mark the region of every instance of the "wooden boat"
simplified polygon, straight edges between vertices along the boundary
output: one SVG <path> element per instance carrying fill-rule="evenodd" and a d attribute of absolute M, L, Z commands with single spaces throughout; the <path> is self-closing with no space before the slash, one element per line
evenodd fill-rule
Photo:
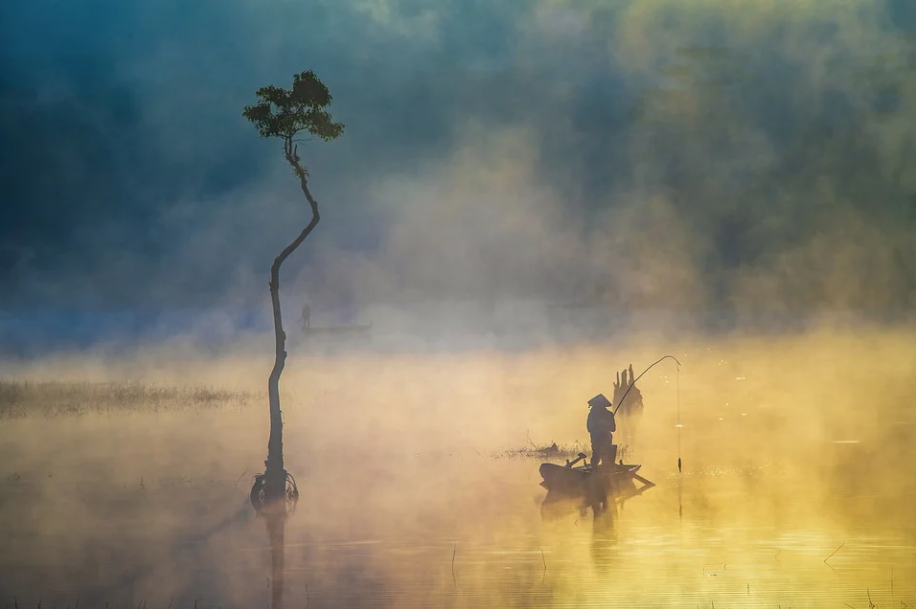
<path fill-rule="evenodd" d="M 372 324 L 357 324 L 355 325 L 327 326 L 323 327 L 308 327 L 304 328 L 303 333 L 308 336 L 323 337 L 368 336 L 371 332 Z"/>
<path fill-rule="evenodd" d="M 600 464 L 596 469 L 587 463 L 577 467 L 577 463 L 586 461 L 585 453 L 579 453 L 578 458 L 572 462 L 567 461 L 566 466 L 552 463 L 542 463 L 538 471 L 543 479 L 540 485 L 549 491 L 542 505 L 542 514 L 546 517 L 556 515 L 572 502 L 578 504 L 580 509 L 591 507 L 602 511 L 620 506 L 627 500 L 639 495 L 656 485 L 638 474 L 642 465 L 617 463 Z M 616 444 L 612 450 L 612 455 L 616 457 Z"/>

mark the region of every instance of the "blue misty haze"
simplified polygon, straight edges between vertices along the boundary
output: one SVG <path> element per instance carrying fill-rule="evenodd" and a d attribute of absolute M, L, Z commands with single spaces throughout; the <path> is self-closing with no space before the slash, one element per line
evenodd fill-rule
<path fill-rule="evenodd" d="M 268 83 L 284 84 L 299 68 L 312 67 L 329 83 L 338 101 L 335 114 L 352 126 L 343 142 L 308 155 L 308 163 L 320 180 L 322 199 L 359 199 L 359 191 L 379 173 L 389 172 L 448 151 L 447 137 L 457 116 L 465 68 L 453 59 L 468 49 L 468 63 L 500 53 L 498 38 L 512 24 L 495 22 L 485 29 L 494 39 L 481 47 L 475 34 L 446 30 L 439 51 L 428 55 L 407 40 L 392 39 L 368 23 L 306 3 L 263 10 L 263 6 L 218 3 L 122 3 L 113 1 L 61 5 L 45 2 L 6 5 L 3 9 L 3 45 L 0 91 L 5 117 L 2 122 L 2 272 L 13 288 L 4 294 L 8 302 L 28 272 L 52 284 L 57 274 L 91 278 L 99 292 L 79 294 L 91 304 L 103 295 L 120 300 L 145 291 L 136 277 L 160 278 L 152 261 L 177 242 L 189 239 L 221 209 L 204 209 L 182 226 L 162 226 L 161 212 L 182 199 L 211 200 L 259 179 L 280 160 L 276 150 L 257 140 L 240 116 L 241 106 L 252 101 L 255 88 Z M 238 265 L 256 265 L 276 250 L 276 240 L 238 227 L 244 248 L 224 252 L 225 266 L 202 282 L 168 295 L 177 299 L 214 297 Z M 379 241 L 372 216 L 357 216 L 362 239 L 344 245 L 357 247 Z M 105 278 L 102 269 L 113 251 L 131 260 L 122 277 Z M 359 210 L 337 215 L 353 220 Z M 346 184 L 356 181 L 357 192 L 348 192 Z M 356 33 L 363 45 L 351 47 Z"/>
<path fill-rule="evenodd" d="M 668 84 L 666 71 L 630 71 L 611 48 L 622 34 L 614 28 L 633 3 L 621 0 L 597 10 L 552 13 L 550 35 L 530 34 L 545 9 L 539 2 L 390 2 L 383 21 L 355 3 L 234 0 L 230 2 L 62 2 L 5 2 L 0 10 L 0 301 L 7 310 L 85 308 L 261 306 L 268 263 L 302 219 L 303 205 L 279 154 L 279 143 L 260 141 L 239 114 L 262 84 L 286 85 L 295 71 L 313 68 L 333 91 L 335 117 L 348 127 L 338 143 L 309 145 L 304 152 L 324 214 L 320 230 L 306 246 L 372 254 L 386 249 L 394 220 L 376 198 L 378 183 L 393 176 L 422 176 L 425 167 L 448 163 L 469 120 L 492 126 L 525 125 L 538 147 L 536 178 L 561 196 L 569 224 L 586 240 L 626 192 L 648 186 L 670 198 L 695 247 L 693 256 L 711 300 L 728 308 L 739 269 L 777 269 L 779 254 L 809 242 L 834 216 L 830 205 L 806 205 L 815 172 L 843 192 L 886 185 L 867 144 L 849 146 L 857 119 L 874 110 L 840 89 L 812 90 L 808 59 L 786 54 L 779 30 L 732 55 L 752 78 L 743 85 L 730 69 L 713 86 L 727 91 L 742 123 L 765 133 L 776 159 L 764 168 L 738 168 L 710 177 L 714 159 L 742 158 L 742 142 L 714 129 L 724 118 L 715 107 L 688 130 L 634 131 L 647 90 Z M 889 196 L 841 204 L 859 213 L 866 208 L 878 228 L 912 226 L 912 192 L 894 185 Z M 908 34 L 916 17 L 910 3 L 889 1 L 883 27 L 889 40 Z M 873 305 L 902 307 L 911 302 L 913 267 L 902 251 L 891 254 L 901 295 Z M 321 275 L 322 257 L 301 254 L 289 260 L 284 276 Z M 810 39 L 836 47 L 836 28 L 827 15 L 810 25 Z M 713 46 L 728 43 L 728 28 L 711 22 L 691 44 Z M 660 44 L 668 24 L 694 17 L 673 12 L 657 25 Z M 654 147 L 648 167 L 632 150 L 650 140 Z M 880 103 L 893 105 L 899 94 L 890 85 Z M 808 105 L 792 99 L 793 88 L 806 89 Z"/>

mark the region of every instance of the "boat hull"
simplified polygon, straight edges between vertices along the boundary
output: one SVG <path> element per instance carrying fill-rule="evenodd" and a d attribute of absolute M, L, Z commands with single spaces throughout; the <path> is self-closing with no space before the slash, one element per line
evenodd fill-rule
<path fill-rule="evenodd" d="M 550 463 L 542 463 L 539 470 L 542 479 L 541 486 L 547 489 L 548 493 L 542 505 L 542 516 L 550 519 L 561 516 L 572 509 L 583 509 L 591 507 L 597 511 L 616 510 L 617 505 L 640 494 L 655 485 L 638 474 L 641 465 L 614 464 L 600 465 L 596 470 L 590 466 L 576 467 L 566 466 Z"/>

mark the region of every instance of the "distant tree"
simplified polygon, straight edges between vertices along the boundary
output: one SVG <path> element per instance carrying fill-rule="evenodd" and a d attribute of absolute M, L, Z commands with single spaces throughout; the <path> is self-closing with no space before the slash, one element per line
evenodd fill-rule
<path fill-rule="evenodd" d="M 243 116 L 255 125 L 262 137 L 282 139 L 285 159 L 290 166 L 311 209 L 310 221 L 295 239 L 280 252 L 271 265 L 269 284 L 275 331 L 275 362 L 268 381 L 270 420 L 270 431 L 265 472 L 255 477 L 250 499 L 256 508 L 264 508 L 267 504 L 287 498 L 296 491 L 294 482 L 285 469 L 283 458 L 282 423 L 279 393 L 279 380 L 286 362 L 286 335 L 283 328 L 279 294 L 279 273 L 282 264 L 301 244 L 317 225 L 320 219 L 318 203 L 311 194 L 308 185 L 309 174 L 298 153 L 298 136 L 306 133 L 326 141 L 334 140 L 343 133 L 344 125 L 333 121 L 327 110 L 332 100 L 329 90 L 311 70 L 294 75 L 292 88 L 288 90 L 274 86 L 266 86 L 255 92 L 259 100 L 256 104 L 244 107 Z"/>

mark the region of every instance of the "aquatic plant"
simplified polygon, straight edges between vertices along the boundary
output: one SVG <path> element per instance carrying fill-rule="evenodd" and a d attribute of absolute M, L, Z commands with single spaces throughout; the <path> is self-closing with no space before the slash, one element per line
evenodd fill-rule
<path fill-rule="evenodd" d="M 165 385 L 135 382 L 72 382 L 50 381 L 33 382 L 8 380 L 0 382 L 0 420 L 39 417 L 83 416 L 91 414 L 131 414 L 139 412 L 162 412 L 237 408 L 252 402 L 256 397 L 255 393 L 198 385 Z"/>

